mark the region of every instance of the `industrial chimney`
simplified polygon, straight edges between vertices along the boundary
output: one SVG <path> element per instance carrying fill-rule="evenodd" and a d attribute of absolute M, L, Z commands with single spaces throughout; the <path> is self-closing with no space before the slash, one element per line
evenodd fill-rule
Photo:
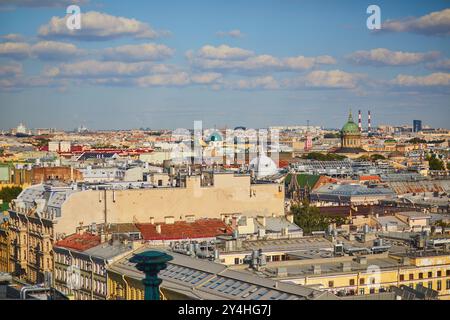
<path fill-rule="evenodd" d="M 370 135 L 371 131 L 371 113 L 369 109 L 368 114 L 368 132 Z"/>
<path fill-rule="evenodd" d="M 358 126 L 360 133 L 362 130 L 362 119 L 361 110 L 359 110 L 358 113 Z"/>

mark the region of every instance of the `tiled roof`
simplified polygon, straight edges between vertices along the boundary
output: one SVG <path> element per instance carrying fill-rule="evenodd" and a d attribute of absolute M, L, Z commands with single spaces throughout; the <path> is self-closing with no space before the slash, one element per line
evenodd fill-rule
<path fill-rule="evenodd" d="M 94 247 L 101 243 L 100 236 L 94 235 L 89 233 L 79 234 L 75 233 L 57 242 L 54 246 L 62 247 L 79 251 L 84 251 Z"/>
<path fill-rule="evenodd" d="M 380 181 L 380 177 L 376 175 L 363 175 L 365 176 L 361 176 L 358 178 L 362 181 L 372 181 L 370 180 Z"/>
<path fill-rule="evenodd" d="M 140 230 L 144 240 L 168 240 L 204 238 L 208 238 L 223 234 L 232 234 L 232 228 L 219 219 L 201 219 L 193 222 L 177 221 L 172 224 L 160 223 L 161 229 L 161 233 L 158 233 L 156 229 L 157 224 L 152 224 L 148 223 L 135 225 Z"/>

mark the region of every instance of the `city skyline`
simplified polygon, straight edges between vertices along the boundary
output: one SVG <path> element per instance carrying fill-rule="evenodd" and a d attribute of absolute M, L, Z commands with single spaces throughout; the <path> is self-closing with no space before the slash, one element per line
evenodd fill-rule
<path fill-rule="evenodd" d="M 354 117 L 360 108 L 363 114 L 363 123 L 367 123 L 367 110 L 372 112 L 372 125 L 387 124 L 412 124 L 413 119 L 421 119 L 425 125 L 448 128 L 450 83 L 449 62 L 450 9 L 446 1 L 411 2 L 407 1 L 377 1 L 381 11 L 381 31 L 371 31 L 366 27 L 368 1 L 328 1 L 316 4 L 312 1 L 216 1 L 212 7 L 207 1 L 150 3 L 135 1 L 125 8 L 117 1 L 48 1 L 4 1 L 0 3 L 0 94 L 1 108 L 0 129 L 7 130 L 23 121 L 29 128 L 52 127 L 71 130 L 81 125 L 98 130 L 143 128 L 191 128 L 195 120 L 202 120 L 205 127 L 232 127 L 242 125 L 255 128 L 283 125 L 306 125 L 307 119 L 314 125 L 340 128 L 351 107 Z M 70 3 L 81 6 L 82 28 L 71 33 L 65 27 L 65 10 Z"/>

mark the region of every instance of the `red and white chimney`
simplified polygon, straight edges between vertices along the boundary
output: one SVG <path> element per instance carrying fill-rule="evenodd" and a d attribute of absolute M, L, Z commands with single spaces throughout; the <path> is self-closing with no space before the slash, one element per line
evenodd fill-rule
<path fill-rule="evenodd" d="M 368 133 L 371 133 L 371 113 L 369 109 L 368 114 Z"/>
<path fill-rule="evenodd" d="M 358 126 L 360 133 L 362 130 L 362 119 L 361 110 L 359 110 L 358 113 Z"/>

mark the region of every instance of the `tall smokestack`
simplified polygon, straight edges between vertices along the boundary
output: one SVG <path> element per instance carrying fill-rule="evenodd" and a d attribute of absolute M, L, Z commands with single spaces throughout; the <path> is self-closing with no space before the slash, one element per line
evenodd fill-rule
<path fill-rule="evenodd" d="M 362 130 L 362 119 L 361 110 L 359 110 L 358 113 L 358 126 L 360 133 Z"/>
<path fill-rule="evenodd" d="M 369 109 L 368 114 L 368 133 L 371 133 L 371 113 Z"/>

